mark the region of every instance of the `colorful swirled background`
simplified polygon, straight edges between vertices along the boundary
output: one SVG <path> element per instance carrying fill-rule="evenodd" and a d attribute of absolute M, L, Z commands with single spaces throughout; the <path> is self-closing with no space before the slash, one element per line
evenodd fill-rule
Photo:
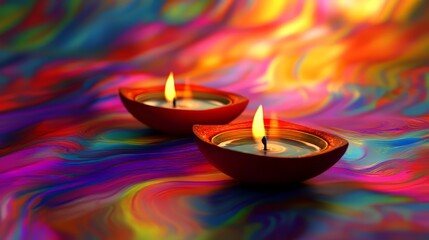
<path fill-rule="evenodd" d="M 0 234 L 3 239 L 253 239 L 326 238 L 367 239 L 384 237 L 422 239 L 429 236 L 429 62 L 429 2 L 421 0 L 382 0 L 200 1 L 124 1 L 4 1 L 0 5 Z M 191 137 L 177 137 L 154 132 L 134 119 L 123 107 L 117 95 L 118 87 L 163 84 L 170 70 L 174 72 L 178 82 L 188 79 L 193 83 L 239 93 L 251 99 L 248 108 L 237 121 L 250 119 L 258 104 L 263 104 L 267 115 L 322 129 L 342 136 L 350 142 L 349 150 L 335 166 L 320 176 L 295 187 L 256 188 L 239 184 L 210 166 L 196 148 Z"/>

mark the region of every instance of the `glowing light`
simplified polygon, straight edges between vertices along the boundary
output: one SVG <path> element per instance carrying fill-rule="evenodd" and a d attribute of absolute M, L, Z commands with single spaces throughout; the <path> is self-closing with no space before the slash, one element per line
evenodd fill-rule
<path fill-rule="evenodd" d="M 262 105 L 260 105 L 257 110 L 254 116 L 252 126 L 252 133 L 255 140 L 255 141 L 260 142 L 263 137 L 266 136 L 266 133 L 264 124 L 263 109 Z"/>
<path fill-rule="evenodd" d="M 169 102 L 173 102 L 173 101 L 176 97 L 176 92 L 175 88 L 174 77 L 172 72 L 170 72 L 169 76 L 166 82 L 165 89 L 165 99 Z"/>

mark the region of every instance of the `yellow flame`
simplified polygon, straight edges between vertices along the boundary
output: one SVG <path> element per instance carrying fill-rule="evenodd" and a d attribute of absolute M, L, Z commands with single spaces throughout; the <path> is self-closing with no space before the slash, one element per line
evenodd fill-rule
<path fill-rule="evenodd" d="M 174 77 L 172 72 L 170 72 L 169 76 L 166 82 L 165 89 L 165 98 L 168 102 L 172 102 L 176 96 L 176 92 L 175 88 Z"/>
<path fill-rule="evenodd" d="M 259 142 L 265 136 L 266 136 L 265 128 L 264 124 L 263 109 L 262 105 L 260 105 L 257 110 L 254 116 L 252 126 L 252 133 L 255 140 Z"/>

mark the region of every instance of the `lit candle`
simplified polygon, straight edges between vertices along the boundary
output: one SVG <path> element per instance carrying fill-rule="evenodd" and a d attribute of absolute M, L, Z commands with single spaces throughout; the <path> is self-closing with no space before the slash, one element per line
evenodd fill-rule
<path fill-rule="evenodd" d="M 243 182 L 261 184 L 287 184 L 301 182 L 321 174 L 335 164 L 347 150 L 348 142 L 344 139 L 329 133 L 288 122 L 263 119 L 263 111 L 261 106 L 257 111 L 253 121 L 223 125 L 194 125 L 193 130 L 198 148 L 209 162 L 219 170 L 235 179 Z"/>
<path fill-rule="evenodd" d="M 119 94 L 124 105 L 131 114 L 142 123 L 156 130 L 168 133 L 181 134 L 191 134 L 193 124 L 224 124 L 228 123 L 237 117 L 245 108 L 249 102 L 247 98 L 236 94 L 206 87 L 187 84 L 175 84 L 173 75 L 171 72 L 165 85 L 145 88 L 119 88 Z"/>
<path fill-rule="evenodd" d="M 213 142 L 221 147 L 241 152 L 253 154 L 274 156 L 281 157 L 297 157 L 315 153 L 318 152 L 327 147 L 326 141 L 314 135 L 296 130 L 281 130 L 277 128 L 271 128 L 267 135 L 265 128 L 263 116 L 263 109 L 260 105 L 254 116 L 252 126 L 252 130 L 248 129 L 240 129 L 221 133 L 213 137 Z"/>
<path fill-rule="evenodd" d="M 136 100 L 145 104 L 152 106 L 168 108 L 179 109 L 200 110 L 216 108 L 222 106 L 226 105 L 230 103 L 229 99 L 215 94 L 199 93 L 194 94 L 187 83 L 183 91 L 176 92 L 173 73 L 170 73 L 165 85 L 164 96 L 160 93 L 151 95 L 143 94 L 136 97 Z"/>

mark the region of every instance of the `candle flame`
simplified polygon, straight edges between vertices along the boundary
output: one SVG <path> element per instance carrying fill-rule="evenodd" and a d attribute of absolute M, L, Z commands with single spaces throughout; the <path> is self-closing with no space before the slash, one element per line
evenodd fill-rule
<path fill-rule="evenodd" d="M 266 136 L 265 128 L 264 124 L 263 109 L 262 105 L 260 105 L 257 110 L 254 116 L 252 126 L 252 133 L 255 140 L 255 141 L 260 142 L 263 137 Z"/>
<path fill-rule="evenodd" d="M 175 88 L 174 77 L 172 72 L 170 72 L 169 76 L 166 82 L 165 89 L 165 99 L 169 102 L 173 102 L 173 101 L 176 97 L 176 92 Z"/>

